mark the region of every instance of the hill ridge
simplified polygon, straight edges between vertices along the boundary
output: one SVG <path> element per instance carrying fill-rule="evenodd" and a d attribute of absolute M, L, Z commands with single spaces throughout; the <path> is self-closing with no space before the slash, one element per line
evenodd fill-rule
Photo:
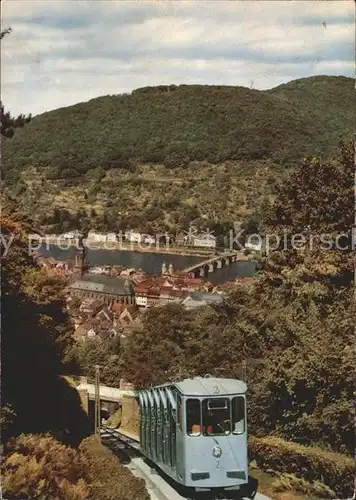
<path fill-rule="evenodd" d="M 141 212 L 141 201 L 133 196 L 157 203 L 164 198 L 162 184 L 172 193 L 177 205 L 183 210 L 182 204 L 195 205 L 213 215 L 204 199 L 211 182 L 223 197 L 228 189 L 228 176 L 237 176 L 236 181 L 241 183 L 240 202 L 245 207 L 243 199 L 253 197 L 258 187 L 259 171 L 268 170 L 263 183 L 274 173 L 277 181 L 283 168 L 295 166 L 302 158 L 311 155 L 331 155 L 337 150 L 340 139 L 348 139 L 354 133 L 354 82 L 352 78 L 319 76 L 295 80 L 269 90 L 249 89 L 245 87 L 192 85 L 143 87 L 134 91 L 129 95 L 104 96 L 36 116 L 26 127 L 17 131 L 15 138 L 3 140 L 3 179 L 9 191 L 18 195 L 36 212 L 42 210 L 35 204 L 46 195 L 39 188 L 34 195 L 35 178 L 41 178 L 50 191 L 80 186 L 90 202 L 82 201 L 82 209 L 106 207 L 105 196 L 111 196 L 109 201 L 122 213 L 127 202 Z M 74 199 L 69 203 L 58 194 L 57 201 L 46 199 L 46 211 L 62 205 L 72 211 L 78 197 L 78 192 L 64 195 Z M 232 208 L 237 187 L 233 186 L 228 194 L 229 218 L 236 212 Z M 221 219 L 227 212 L 223 202 L 216 200 L 216 212 Z M 164 225 L 172 224 L 168 210 L 176 210 L 168 198 Z M 169 185 L 168 178 L 173 176 L 177 176 L 176 189 Z M 194 188 L 184 188 L 185 183 L 193 181 L 197 184 Z M 142 171 L 141 165 L 151 165 L 150 173 Z M 219 185 L 218 176 L 223 177 L 227 184 Z M 158 173 L 160 166 L 169 170 Z M 155 185 L 155 176 L 162 180 Z M 145 182 L 150 193 L 144 191 Z M 150 221 L 154 216 L 146 214 Z"/>

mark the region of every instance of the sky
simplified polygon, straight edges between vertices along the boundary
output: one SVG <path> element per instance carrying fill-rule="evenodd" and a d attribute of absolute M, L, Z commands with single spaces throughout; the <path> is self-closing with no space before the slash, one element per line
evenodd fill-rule
<path fill-rule="evenodd" d="M 108 0 L 85 1 L 69 0 L 2 0 L 2 29 L 12 26 L 12 33 L 1 40 L 1 100 L 13 114 L 24 113 L 35 114 L 89 100 L 98 96 L 127 93 L 139 87 L 172 84 L 238 85 L 258 89 L 267 89 L 295 79 L 321 74 L 354 76 L 355 70 L 354 2 L 350 0 L 231 1 L 217 0 L 172 1 L 168 0 Z"/>

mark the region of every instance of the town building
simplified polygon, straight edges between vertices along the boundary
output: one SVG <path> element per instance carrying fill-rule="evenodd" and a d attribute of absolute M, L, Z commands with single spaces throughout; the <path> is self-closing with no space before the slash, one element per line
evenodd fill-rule
<path fill-rule="evenodd" d="M 258 252 L 262 250 L 262 240 L 260 236 L 256 235 L 250 235 L 245 243 L 244 248 L 249 250 L 256 251 Z"/>
<path fill-rule="evenodd" d="M 108 304 L 120 302 L 126 304 L 135 304 L 135 295 L 133 285 L 130 279 L 100 275 L 93 275 L 86 273 L 88 267 L 86 263 L 85 252 L 85 247 L 81 244 L 75 256 L 74 273 L 75 280 L 69 285 L 69 292 L 71 296 L 83 299 L 89 298 L 102 301 L 103 303 Z"/>
<path fill-rule="evenodd" d="M 170 276 L 167 272 L 164 276 L 155 278 L 147 278 L 141 281 L 134 282 L 135 297 L 137 306 L 143 309 L 152 306 L 157 306 L 172 303 L 179 303 L 192 292 L 200 290 L 207 292 L 213 288 L 212 284 L 201 279 L 191 278 L 184 275 L 182 276 Z"/>
<path fill-rule="evenodd" d="M 119 337 L 120 343 L 125 342 L 134 331 L 142 327 L 142 323 L 137 306 L 132 304 L 130 305 L 124 305 L 120 303 L 113 303 L 108 306 L 102 304 L 93 314 L 86 315 L 82 314 L 79 321 L 76 323 L 76 327 L 74 335 L 75 339 L 80 342 L 84 342 L 88 340 L 102 341 L 109 340 Z M 98 302 L 92 301 L 96 304 Z M 93 312 L 94 308 L 90 312 Z"/>
<path fill-rule="evenodd" d="M 194 292 L 183 299 L 181 303 L 184 308 L 188 310 L 192 310 L 202 306 L 217 305 L 222 304 L 223 302 L 224 295 L 220 293 L 198 292 Z"/>
<path fill-rule="evenodd" d="M 125 239 L 130 242 L 135 243 L 141 243 L 142 238 L 140 233 L 138 232 L 130 231 L 126 231 L 125 234 Z"/>
<path fill-rule="evenodd" d="M 216 237 L 210 234 L 203 234 L 193 238 L 193 245 L 194 247 L 215 248 L 216 246 Z"/>
<path fill-rule="evenodd" d="M 182 233 L 177 234 L 175 241 L 177 245 L 191 246 L 199 248 L 199 247 L 204 248 L 216 248 L 216 237 L 209 233 L 205 233 L 197 234 L 196 229 L 193 230 L 186 234 Z"/>
<path fill-rule="evenodd" d="M 155 244 L 156 240 L 154 236 L 147 234 L 143 234 L 130 230 L 132 231 L 126 231 L 125 234 L 125 239 L 130 242 L 133 243 L 142 244 L 140 243 L 149 244 Z"/>
<path fill-rule="evenodd" d="M 91 230 L 88 234 L 87 239 L 88 243 L 95 242 L 99 242 L 103 243 L 110 242 L 117 242 L 117 235 L 114 233 L 102 233 Z"/>
<path fill-rule="evenodd" d="M 74 239 L 79 238 L 80 234 L 79 231 L 72 231 L 65 233 L 62 235 L 61 236 L 65 239 L 73 240 Z"/>
<path fill-rule="evenodd" d="M 160 305 L 163 305 L 171 303 L 179 303 L 183 299 L 189 294 L 189 292 L 181 290 L 173 289 L 173 287 L 161 287 L 160 290 L 159 301 Z"/>
<path fill-rule="evenodd" d="M 110 275 L 111 271 L 110 266 L 94 266 L 96 267 L 91 267 L 89 271 L 90 274 L 101 275 Z"/>
<path fill-rule="evenodd" d="M 125 304 L 135 304 L 135 295 L 131 280 L 115 277 L 85 274 L 81 278 L 76 280 L 69 286 L 70 294 L 81 299 L 89 298 L 102 301 L 103 303 L 108 304 L 118 302 Z"/>

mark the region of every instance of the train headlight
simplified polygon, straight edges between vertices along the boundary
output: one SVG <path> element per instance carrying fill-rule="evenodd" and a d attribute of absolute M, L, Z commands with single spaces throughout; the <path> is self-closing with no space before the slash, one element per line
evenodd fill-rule
<path fill-rule="evenodd" d="M 216 459 L 217 458 L 221 457 L 222 453 L 222 451 L 220 447 L 219 446 L 215 446 L 213 449 L 213 455 Z"/>

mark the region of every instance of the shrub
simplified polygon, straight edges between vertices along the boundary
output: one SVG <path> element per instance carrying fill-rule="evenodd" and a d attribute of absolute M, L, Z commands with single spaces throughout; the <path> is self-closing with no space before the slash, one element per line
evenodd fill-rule
<path fill-rule="evenodd" d="M 9 497 L 13 500 L 33 499 L 52 500 L 148 500 L 149 496 L 146 489 L 144 480 L 135 478 L 128 469 L 121 466 L 117 458 L 112 452 L 103 446 L 93 437 L 88 438 L 76 449 L 67 447 L 48 435 L 23 435 L 9 441 L 6 446 L 6 453 L 2 466 L 2 485 L 4 497 Z"/>
<path fill-rule="evenodd" d="M 119 465 L 117 457 L 109 450 L 100 444 L 94 437 L 90 437 L 81 443 L 79 448 L 84 478 L 90 487 L 90 498 L 97 500 L 149 500 L 149 495 L 146 489 L 144 480 L 134 477 L 129 470 Z"/>
<path fill-rule="evenodd" d="M 291 491 L 295 492 L 299 492 L 305 495 L 311 496 L 311 495 L 323 498 L 335 498 L 335 493 L 329 488 L 325 485 L 317 481 L 310 483 L 301 478 L 299 478 L 292 474 L 282 474 L 272 483 L 272 487 L 274 491 L 279 492 Z"/>
<path fill-rule="evenodd" d="M 250 460 L 255 460 L 259 467 L 264 470 L 272 469 L 281 473 L 294 474 L 298 477 L 310 482 L 318 482 L 323 484 L 335 492 L 338 496 L 348 496 L 352 495 L 354 486 L 354 478 L 356 469 L 354 460 L 348 456 L 328 451 L 315 447 L 310 447 L 287 441 L 274 437 L 270 437 L 258 438 L 250 435 L 249 440 L 249 456 Z"/>
<path fill-rule="evenodd" d="M 119 427 L 121 423 L 122 413 L 122 409 L 120 408 L 119 410 L 114 413 L 109 417 L 108 422 L 107 421 L 108 426 L 115 428 Z"/>
<path fill-rule="evenodd" d="M 2 480 L 3 494 L 14 499 L 22 499 L 61 500 L 84 500 L 89 498 L 89 487 L 81 477 L 81 472 L 76 461 L 76 451 L 65 446 L 48 435 L 22 435 L 9 441 L 6 447 L 7 451 L 2 467 Z"/>
<path fill-rule="evenodd" d="M 122 407 L 121 426 L 124 430 L 130 433 L 139 436 L 139 411 L 138 404 L 135 398 L 131 397 L 122 397 Z"/>

